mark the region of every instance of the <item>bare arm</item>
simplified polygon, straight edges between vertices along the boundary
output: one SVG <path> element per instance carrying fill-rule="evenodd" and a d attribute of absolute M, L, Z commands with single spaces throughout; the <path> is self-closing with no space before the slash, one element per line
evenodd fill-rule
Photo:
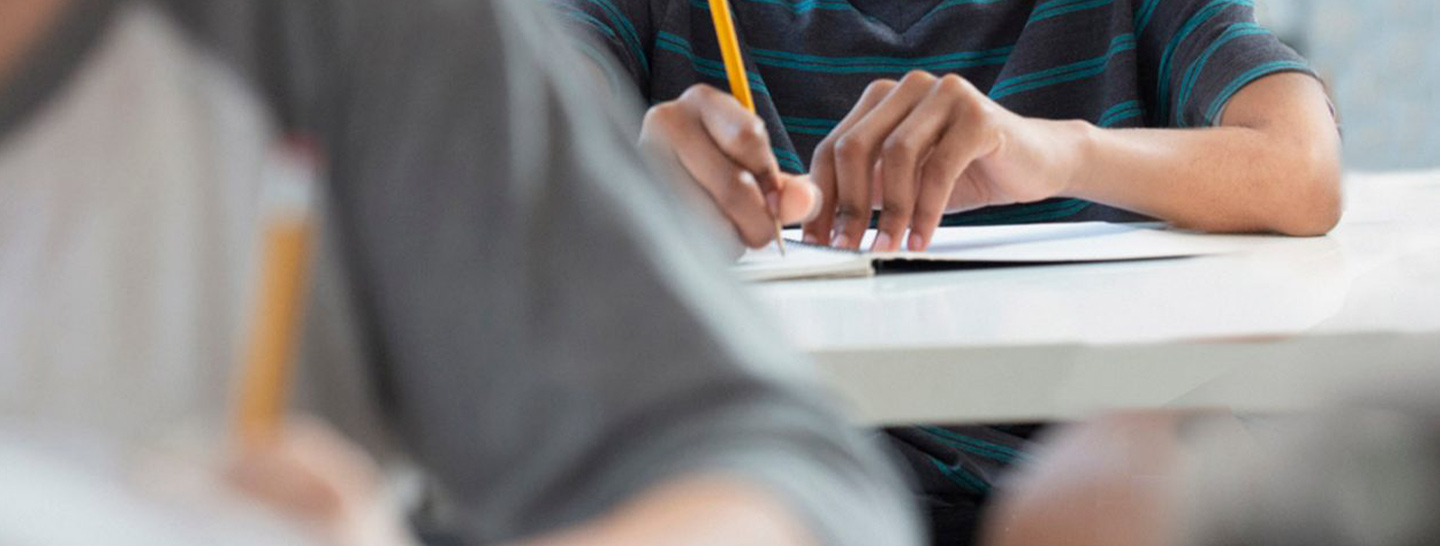
<path fill-rule="evenodd" d="M 1005 109 L 961 77 L 914 72 L 899 81 L 880 80 L 871 85 L 848 116 L 817 148 L 812 170 L 823 196 L 820 215 L 806 226 L 806 240 L 856 249 L 876 207 L 881 210 L 876 250 L 925 249 L 944 213 L 1061 197 L 1076 197 L 1139 212 L 1188 228 L 1219 232 L 1274 232 L 1292 235 L 1321 235 L 1337 224 L 1341 209 L 1339 136 L 1321 85 L 1308 75 L 1282 74 L 1264 78 L 1244 88 L 1232 99 L 1219 127 L 1204 129 L 1101 129 L 1082 121 L 1056 121 L 1023 117 Z"/>
<path fill-rule="evenodd" d="M 1341 212 L 1341 165 L 1339 136 L 1320 83 L 1304 74 L 1281 74 L 1258 81 L 1235 95 L 1218 128 L 1202 130 L 1089 130 L 1081 162 L 1067 194 L 1139 212 L 1188 228 L 1220 232 L 1273 232 L 1302 236 L 1324 235 L 1338 222 Z"/>

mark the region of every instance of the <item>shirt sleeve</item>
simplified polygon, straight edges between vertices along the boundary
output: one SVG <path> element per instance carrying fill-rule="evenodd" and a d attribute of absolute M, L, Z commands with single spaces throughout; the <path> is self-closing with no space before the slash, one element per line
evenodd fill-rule
<path fill-rule="evenodd" d="M 650 55 L 653 50 L 655 31 L 652 22 L 650 0 L 551 0 L 561 22 L 570 34 L 570 42 L 584 54 L 603 68 L 611 79 L 612 88 L 626 82 L 642 91 L 648 88 L 650 69 Z"/>
<path fill-rule="evenodd" d="M 1135 26 L 1143 92 L 1149 92 L 1154 103 L 1151 125 L 1161 127 L 1204 127 L 1218 124 L 1229 101 L 1245 86 L 1267 76 L 1288 72 L 1315 74 L 1301 56 L 1256 22 L 1252 0 L 1137 0 Z"/>
<path fill-rule="evenodd" d="M 371 404 L 413 459 L 441 485 L 451 527 L 468 543 L 496 543 L 557 529 L 596 517 L 650 487 L 686 476 L 724 475 L 764 488 L 792 508 L 825 545 L 916 545 L 920 532 L 901 473 L 876 444 L 846 423 L 819 390 L 809 368 L 728 276 L 717 230 L 671 186 L 649 175 L 616 113 L 599 111 L 579 81 L 564 80 L 566 56 L 547 55 L 555 29 L 531 1 L 394 0 L 205 2 L 175 0 L 197 31 L 223 43 L 219 50 L 247 56 L 250 72 L 292 132 L 310 133 L 328 163 L 328 223 L 362 351 L 306 362 L 364 370 L 373 377 Z M 314 289 L 333 294 L 339 284 Z"/>

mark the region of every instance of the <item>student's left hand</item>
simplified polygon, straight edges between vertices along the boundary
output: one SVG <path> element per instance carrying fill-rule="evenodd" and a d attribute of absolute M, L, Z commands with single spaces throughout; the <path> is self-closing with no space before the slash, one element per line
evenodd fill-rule
<path fill-rule="evenodd" d="M 226 476 L 231 485 L 248 497 L 272 509 L 278 515 L 303 525 L 322 543 L 351 546 L 409 546 L 415 543 L 408 535 L 398 510 L 386 502 L 380 493 L 380 471 L 375 462 L 358 447 L 324 424 L 308 418 L 297 418 L 288 421 L 276 441 L 247 448 L 230 464 Z"/>
<path fill-rule="evenodd" d="M 879 80 L 871 84 L 851 112 L 817 148 L 812 163 L 813 180 L 823 192 L 820 216 L 804 226 L 806 242 L 857 249 L 877 207 L 880 213 L 874 251 L 927 248 L 943 214 L 1005 204 L 1034 202 L 1065 194 L 1076 169 L 1087 124 L 1083 122 L 1061 122 L 1021 117 L 998 105 L 969 82 L 956 75 L 937 76 L 923 72 L 912 72 L 899 81 Z"/>

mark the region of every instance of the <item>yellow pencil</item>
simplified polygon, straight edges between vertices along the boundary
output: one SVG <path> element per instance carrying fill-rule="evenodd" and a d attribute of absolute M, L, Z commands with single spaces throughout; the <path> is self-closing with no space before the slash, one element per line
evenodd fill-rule
<path fill-rule="evenodd" d="M 738 37 L 733 22 L 728 0 L 709 0 L 709 5 L 729 84 L 732 94 L 740 103 L 752 113 L 756 112 L 755 106 L 739 45 Z M 782 257 L 786 251 L 778 211 L 771 211 L 778 216 L 775 219 L 775 234 L 778 247 Z"/>
<path fill-rule="evenodd" d="M 297 343 L 307 280 L 313 224 L 310 209 L 310 188 L 303 182 L 286 180 L 267 195 L 264 214 L 263 252 L 261 257 L 258 307 L 255 311 L 239 394 L 236 425 L 240 445 L 249 448 L 262 446 L 274 440 L 282 426 L 292 373 L 291 364 Z"/>

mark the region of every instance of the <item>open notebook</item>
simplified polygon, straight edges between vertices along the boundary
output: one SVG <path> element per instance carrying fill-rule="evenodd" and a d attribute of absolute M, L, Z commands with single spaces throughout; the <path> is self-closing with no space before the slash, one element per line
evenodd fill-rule
<path fill-rule="evenodd" d="M 927 252 L 866 253 L 838 250 L 789 241 L 799 232 L 787 232 L 787 255 L 782 258 L 774 246 L 746 253 L 733 268 L 743 280 L 758 281 L 867 276 L 894 270 L 922 270 L 1089 263 L 1165 259 L 1232 253 L 1275 241 L 1276 237 L 1211 235 L 1169 229 L 1159 224 L 1116 224 L 1094 222 L 1086 223 L 940 228 Z M 871 229 L 860 248 L 869 248 L 875 233 Z"/>

